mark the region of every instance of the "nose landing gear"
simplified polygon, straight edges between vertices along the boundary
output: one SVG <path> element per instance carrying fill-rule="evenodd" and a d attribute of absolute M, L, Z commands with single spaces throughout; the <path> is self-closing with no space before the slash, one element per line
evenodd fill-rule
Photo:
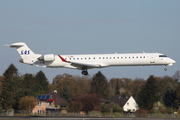
<path fill-rule="evenodd" d="M 167 67 L 166 69 L 167 66 L 165 66 L 164 71 L 167 71 Z"/>

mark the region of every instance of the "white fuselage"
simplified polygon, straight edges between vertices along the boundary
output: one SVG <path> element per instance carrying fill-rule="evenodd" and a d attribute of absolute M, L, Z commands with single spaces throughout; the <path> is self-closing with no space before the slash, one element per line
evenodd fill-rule
<path fill-rule="evenodd" d="M 113 66 L 143 66 L 162 65 L 171 65 L 176 62 L 170 58 L 162 55 L 164 54 L 156 53 L 135 53 L 131 54 L 100 54 L 74 55 L 61 55 L 65 60 L 78 63 L 82 63 L 87 64 L 85 63 L 92 64 L 96 64 L 97 66 L 97 68 Z M 55 60 L 51 62 L 37 61 L 34 63 L 32 64 L 35 65 L 47 67 L 53 67 L 57 68 L 60 67 L 64 67 L 78 69 L 77 67 L 71 66 L 71 64 L 64 62 L 56 55 L 55 56 Z M 89 68 L 90 70 L 90 67 Z"/>

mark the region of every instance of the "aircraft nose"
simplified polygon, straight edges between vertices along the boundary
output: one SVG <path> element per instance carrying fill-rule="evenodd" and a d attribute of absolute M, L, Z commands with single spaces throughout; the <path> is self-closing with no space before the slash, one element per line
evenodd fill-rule
<path fill-rule="evenodd" d="M 172 60 L 173 65 L 175 63 L 177 62 L 174 60 Z"/>

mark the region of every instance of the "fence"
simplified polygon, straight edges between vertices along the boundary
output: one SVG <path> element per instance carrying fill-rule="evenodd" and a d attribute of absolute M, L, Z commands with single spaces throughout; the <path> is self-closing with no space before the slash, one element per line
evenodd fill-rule
<path fill-rule="evenodd" d="M 132 114 L 128 113 L 127 114 L 119 113 L 111 113 L 113 114 L 106 113 L 92 112 L 86 113 L 88 114 L 83 114 L 71 112 L 63 113 L 59 111 L 55 112 L 51 112 L 44 114 L 32 114 L 31 111 L 17 110 L 2 110 L 0 114 L 0 116 L 52 116 L 52 117 L 54 116 L 59 117 L 57 116 L 62 117 L 134 117 L 132 118 L 138 117 L 155 118 L 180 118 L 180 115 L 176 114 L 178 115 L 172 114 L 164 114 L 160 113 L 154 114 L 140 114 L 130 113 Z"/>

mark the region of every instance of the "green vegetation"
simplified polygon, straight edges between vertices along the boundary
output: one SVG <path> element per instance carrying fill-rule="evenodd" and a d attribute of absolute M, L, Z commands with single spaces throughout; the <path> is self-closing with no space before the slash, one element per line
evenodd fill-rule
<path fill-rule="evenodd" d="M 146 114 L 149 113 L 153 114 L 154 113 L 161 117 L 163 113 L 164 114 L 170 114 L 176 111 L 180 115 L 179 109 L 180 107 L 180 84 L 177 82 L 180 78 L 180 73 L 178 70 L 171 78 L 170 76 L 156 77 L 152 75 L 146 80 L 139 78 L 133 80 L 129 78 L 112 78 L 108 81 L 106 78 L 100 71 L 93 76 L 92 78 L 83 76 L 74 76 L 66 73 L 57 75 L 54 77 L 52 84 L 49 83 L 45 75 L 42 71 L 37 72 L 35 75 L 27 73 L 23 75 L 21 75 L 16 67 L 11 63 L 0 78 L 0 91 L 2 99 L 1 98 L 0 110 L 6 110 L 10 109 L 19 110 L 29 110 L 33 108 L 33 103 L 31 108 L 27 108 L 26 105 L 22 106 L 22 101 L 27 101 L 23 104 L 27 104 L 34 100 L 32 99 L 27 103 L 28 99 L 37 97 L 37 95 L 46 93 L 46 91 L 51 90 L 57 90 L 58 94 L 65 99 L 69 99 L 73 98 L 69 105 L 68 112 L 78 112 L 82 111 L 94 113 L 99 115 L 98 111 L 99 112 L 106 113 L 107 116 L 114 113 L 114 116 L 120 116 L 123 111 L 121 107 L 117 104 L 106 103 L 102 105 L 102 100 L 107 100 L 112 96 L 125 94 L 126 95 L 132 95 L 137 102 L 140 109 L 136 113 Z M 27 100 L 21 100 L 26 98 Z"/>

